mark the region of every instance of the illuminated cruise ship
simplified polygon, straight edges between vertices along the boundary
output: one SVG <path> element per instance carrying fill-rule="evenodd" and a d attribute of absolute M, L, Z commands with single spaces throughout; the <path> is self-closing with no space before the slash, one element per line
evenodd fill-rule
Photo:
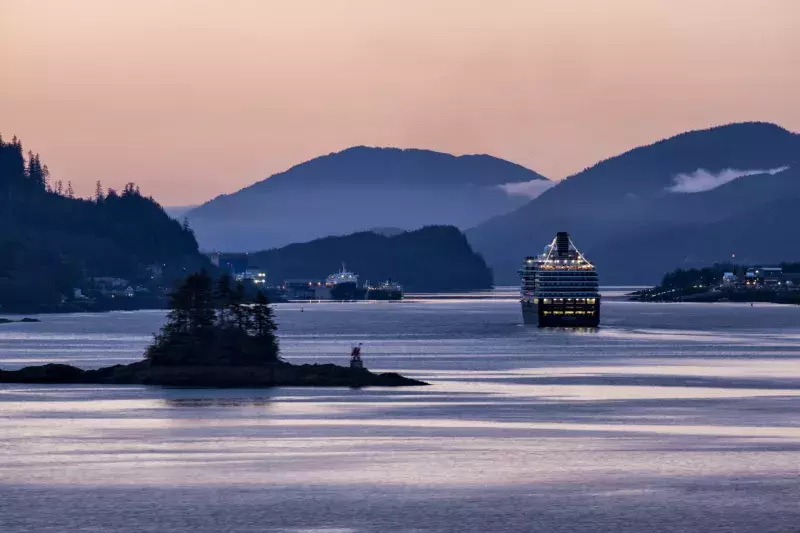
<path fill-rule="evenodd" d="M 600 316 L 600 296 L 598 290 L 598 277 L 594 266 L 576 249 L 567 232 L 559 232 L 555 238 L 538 257 L 527 257 L 520 272 L 521 278 L 521 303 L 524 322 L 542 327 L 598 327 Z"/>

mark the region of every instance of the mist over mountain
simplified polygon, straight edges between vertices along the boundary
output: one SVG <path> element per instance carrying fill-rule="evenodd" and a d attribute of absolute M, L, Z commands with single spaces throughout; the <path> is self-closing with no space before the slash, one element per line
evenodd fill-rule
<path fill-rule="evenodd" d="M 188 205 L 186 206 L 164 206 L 163 208 L 166 213 L 172 218 L 182 221 L 188 212 L 197 207 L 196 205 Z"/>
<path fill-rule="evenodd" d="M 496 217 L 469 230 L 467 235 L 476 250 L 482 253 L 492 268 L 498 283 L 517 283 L 516 271 L 523 257 L 537 252 L 559 231 L 569 231 L 577 244 L 597 266 L 603 283 L 633 283 L 657 281 L 665 271 L 684 265 L 726 260 L 736 250 L 744 251 L 756 262 L 761 254 L 768 261 L 766 250 L 781 250 L 779 259 L 792 260 L 800 258 L 800 249 L 782 244 L 788 230 L 773 216 L 771 225 L 755 226 L 753 231 L 742 232 L 743 221 L 753 222 L 761 207 L 780 200 L 784 214 L 792 198 L 800 198 L 800 136 L 773 124 L 755 122 L 734 124 L 684 133 L 610 158 L 566 179 L 515 211 Z"/>
<path fill-rule="evenodd" d="M 533 171 L 516 164 L 487 155 L 456 156 L 427 150 L 365 147 L 360 146 L 323 156 L 298 165 L 232 194 L 220 196 L 190 211 L 186 214 L 202 248 L 226 251 L 249 251 L 270 248 L 331 235 L 339 235 L 381 227 L 412 229 L 427 225 L 445 224 L 465 228 L 475 226 L 492 217 L 513 211 L 552 185 L 550 181 Z"/>

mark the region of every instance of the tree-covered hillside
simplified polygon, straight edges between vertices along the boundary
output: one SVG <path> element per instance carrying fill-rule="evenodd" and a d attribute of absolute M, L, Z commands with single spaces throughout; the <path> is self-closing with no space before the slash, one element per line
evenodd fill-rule
<path fill-rule="evenodd" d="M 407 291 L 442 291 L 483 289 L 492 287 L 492 274 L 481 256 L 471 249 L 465 237 L 457 228 L 450 226 L 430 226 L 418 230 L 393 236 L 386 236 L 371 232 L 362 232 L 340 237 L 329 237 L 250 255 L 249 263 L 267 271 L 268 278 L 271 283 L 279 283 L 286 279 L 298 278 L 311 279 L 323 279 L 340 268 L 344 261 L 348 269 L 360 275 L 360 281 L 382 282 L 390 278 L 403 284 Z"/>
<path fill-rule="evenodd" d="M 171 285 L 172 281 L 207 264 L 190 229 L 170 218 L 154 200 L 141 194 L 135 184 L 129 183 L 122 191 L 104 190 L 98 182 L 95 197 L 87 199 L 74 197 L 71 184 L 51 180 L 47 167 L 32 151 L 25 155 L 20 141 L 15 138 L 7 143 L 0 138 L 0 311 L 5 312 L 28 312 L 57 310 L 64 300 L 72 297 L 75 288 L 88 289 L 93 278 L 110 277 L 125 279 L 134 285 Z"/>
<path fill-rule="evenodd" d="M 689 250 L 686 240 L 701 231 L 706 235 L 702 245 L 707 248 L 726 241 L 725 255 L 704 254 L 704 260 L 721 261 L 734 252 L 746 251 L 755 261 L 766 260 L 756 248 L 763 242 L 792 242 L 792 224 L 774 224 L 772 234 L 759 224 L 749 228 L 747 237 L 727 223 L 776 201 L 797 198 L 800 194 L 800 136 L 773 124 L 755 122 L 733 124 L 684 133 L 646 146 L 642 146 L 601 162 L 564 180 L 524 206 L 509 214 L 497 217 L 467 231 L 472 246 L 483 255 L 493 269 L 498 283 L 516 283 L 516 271 L 524 257 L 538 251 L 559 231 L 568 231 L 582 251 L 597 265 L 603 284 L 652 283 L 664 271 L 703 263 L 684 262 L 684 257 L 696 255 L 697 250 Z M 781 259 L 794 260 L 799 258 L 792 248 Z M 662 238 L 666 231 L 675 239 Z"/>
<path fill-rule="evenodd" d="M 428 225 L 452 225 L 465 229 L 497 215 L 509 212 L 526 203 L 532 190 L 545 190 L 553 183 L 533 171 L 511 162 L 486 155 L 457 156 L 426 150 L 366 147 L 360 146 L 316 158 L 293 167 L 231 194 L 220 196 L 188 212 L 187 216 L 204 250 L 249 251 L 262 250 L 333 235 L 344 235 L 377 227 L 391 227 L 409 230 Z M 527 194 L 512 194 L 506 189 L 509 185 L 515 190 L 522 188 Z"/>

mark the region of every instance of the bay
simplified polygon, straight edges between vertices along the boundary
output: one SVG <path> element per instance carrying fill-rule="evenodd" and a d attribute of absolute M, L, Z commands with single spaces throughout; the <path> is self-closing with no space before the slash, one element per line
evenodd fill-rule
<path fill-rule="evenodd" d="M 266 390 L 218 390 L 124 387 L 0 385 L 0 531 L 307 531 L 330 532 L 427 531 L 797 531 L 800 458 L 800 307 L 770 305 L 635 303 L 616 298 L 625 290 L 608 290 L 601 328 L 587 331 L 547 330 L 523 326 L 513 289 L 455 295 L 412 295 L 406 302 L 281 304 L 276 306 L 283 356 L 291 362 L 347 363 L 350 346 L 362 341 L 365 364 L 375 371 L 395 371 L 432 383 L 427 387 L 384 389 L 277 388 Z M 56 362 L 92 367 L 136 361 L 165 317 L 162 311 L 41 316 L 42 323 L 0 325 L 0 368 Z"/>

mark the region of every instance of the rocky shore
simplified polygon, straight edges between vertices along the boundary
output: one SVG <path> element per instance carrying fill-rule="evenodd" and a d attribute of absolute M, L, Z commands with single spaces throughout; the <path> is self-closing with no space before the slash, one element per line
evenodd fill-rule
<path fill-rule="evenodd" d="M 427 383 L 402 376 L 396 373 L 375 374 L 365 369 L 357 369 L 330 364 L 315 364 L 293 365 L 282 361 L 261 366 L 246 367 L 224 366 L 153 366 L 148 360 L 125 365 L 116 365 L 93 370 L 85 370 L 65 364 L 50 364 L 26 367 L 18 370 L 0 370 L 0 383 L 55 384 L 126 384 L 183 387 L 231 388 L 238 387 L 255 388 L 281 386 L 350 387 L 382 386 L 389 387 L 427 385 Z"/>

